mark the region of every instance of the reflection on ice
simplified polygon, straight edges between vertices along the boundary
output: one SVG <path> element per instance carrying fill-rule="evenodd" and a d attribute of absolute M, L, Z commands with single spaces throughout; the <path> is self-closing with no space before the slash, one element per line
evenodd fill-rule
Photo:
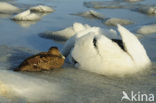
<path fill-rule="evenodd" d="M 4 13 L 0 14 L 0 18 L 7 18 L 11 16 L 10 14 L 2 14 Z"/>
<path fill-rule="evenodd" d="M 31 27 L 30 26 L 37 23 L 37 21 L 14 21 L 22 27 L 25 28 Z"/>

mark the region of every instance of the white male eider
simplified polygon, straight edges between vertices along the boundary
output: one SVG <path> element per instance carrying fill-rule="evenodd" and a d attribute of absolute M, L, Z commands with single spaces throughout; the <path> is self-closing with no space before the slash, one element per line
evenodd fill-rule
<path fill-rule="evenodd" d="M 71 60 L 74 64 L 77 67 L 81 69 L 100 74 L 105 75 L 113 75 L 122 76 L 130 74 L 138 73 L 138 72 L 142 71 L 150 66 L 151 62 L 149 58 L 146 53 L 146 51 L 143 46 L 134 34 L 133 34 L 125 28 L 120 25 L 118 25 L 118 31 L 121 35 L 122 41 L 108 38 L 104 33 L 105 32 L 99 32 L 99 30 L 93 27 L 89 29 L 80 32 L 81 35 L 83 35 L 78 38 L 74 38 L 73 40 L 75 40 L 73 47 L 70 47 L 70 54 Z"/>

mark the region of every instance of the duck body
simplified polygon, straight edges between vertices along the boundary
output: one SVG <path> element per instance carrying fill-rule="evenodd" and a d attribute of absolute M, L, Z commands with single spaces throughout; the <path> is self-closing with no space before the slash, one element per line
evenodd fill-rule
<path fill-rule="evenodd" d="M 122 76 L 134 74 L 142 72 L 151 66 L 151 62 L 147 54 L 145 49 L 135 35 L 119 24 L 117 29 L 121 37 L 121 40 L 110 38 L 106 35 L 109 33 L 101 31 L 101 29 L 99 28 L 92 27 L 88 29 L 84 30 L 80 32 L 71 40 L 73 45 L 64 45 L 67 47 L 71 47 L 68 49 L 63 49 L 62 52 L 65 56 L 69 55 L 69 60 L 75 67 L 88 71 L 108 76 Z M 70 40 L 66 42 L 69 44 Z"/>
<path fill-rule="evenodd" d="M 21 63 L 17 69 L 14 70 L 17 71 L 33 71 L 31 72 L 35 71 L 33 72 L 37 71 L 41 71 L 55 69 L 60 68 L 64 63 L 64 57 L 61 55 L 54 55 L 48 52 L 42 52 L 38 54 L 37 54 L 26 59 Z"/>

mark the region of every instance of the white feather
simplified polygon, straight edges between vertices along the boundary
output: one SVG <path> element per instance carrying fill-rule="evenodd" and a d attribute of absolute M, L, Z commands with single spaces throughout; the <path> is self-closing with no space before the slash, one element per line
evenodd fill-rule
<path fill-rule="evenodd" d="M 75 44 L 71 52 L 71 57 L 78 63 L 74 65 L 82 69 L 100 74 L 107 75 L 114 75 L 121 76 L 129 74 L 133 74 L 143 70 L 150 65 L 150 59 L 149 59 L 143 46 L 139 41 L 136 36 L 123 27 L 119 25 L 118 26 L 118 31 L 119 31 L 123 41 L 126 51 L 125 51 L 118 46 L 118 44 L 117 44 L 103 34 L 103 32 L 99 32 L 97 29 L 97 31 L 92 28 L 79 32 L 81 36 L 78 37 L 80 38 L 75 38 Z M 94 43 L 94 39 L 96 39 L 96 43 L 95 45 Z"/>

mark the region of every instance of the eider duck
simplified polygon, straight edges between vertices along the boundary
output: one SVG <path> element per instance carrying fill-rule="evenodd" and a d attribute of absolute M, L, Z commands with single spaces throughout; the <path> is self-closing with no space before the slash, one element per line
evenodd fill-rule
<path fill-rule="evenodd" d="M 141 43 L 135 35 L 121 25 L 117 25 L 117 31 L 118 31 L 121 37 L 121 41 L 120 39 L 110 38 L 108 37 L 106 32 L 105 32 L 100 28 L 96 27 L 92 27 L 78 33 L 73 37 L 66 42 L 65 46 L 62 51 L 61 51 L 63 55 L 69 58 L 69 62 L 78 68 L 84 70 L 107 76 L 118 76 L 120 77 L 128 75 L 139 74 L 145 70 L 147 70 L 151 65 L 151 61 L 147 54 L 145 49 Z"/>
<path fill-rule="evenodd" d="M 14 70 L 17 71 L 31 71 L 29 72 L 38 71 L 49 70 L 59 68 L 64 64 L 64 60 L 65 58 L 59 51 L 57 47 L 51 47 L 48 52 L 42 52 L 33 56 L 29 57 L 22 62 L 19 66 L 19 67 Z"/>

